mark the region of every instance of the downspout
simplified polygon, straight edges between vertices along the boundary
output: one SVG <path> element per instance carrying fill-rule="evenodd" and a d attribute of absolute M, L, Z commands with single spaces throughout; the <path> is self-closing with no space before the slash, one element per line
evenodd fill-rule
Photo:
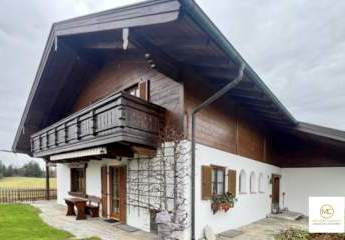
<path fill-rule="evenodd" d="M 193 109 L 191 113 L 191 127 L 192 129 L 191 138 L 191 191 L 191 236 L 192 240 L 195 240 L 195 143 L 196 145 L 195 138 L 195 133 L 196 123 L 195 125 L 196 114 L 200 111 L 208 106 L 228 92 L 238 84 L 243 78 L 243 73 L 245 69 L 245 64 L 242 62 L 240 66 L 238 74 L 236 78 L 225 86 L 220 90 L 207 99 L 202 103 Z"/>

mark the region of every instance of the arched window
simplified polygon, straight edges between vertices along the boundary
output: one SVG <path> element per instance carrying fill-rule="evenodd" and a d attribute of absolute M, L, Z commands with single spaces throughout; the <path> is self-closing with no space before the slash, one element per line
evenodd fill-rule
<path fill-rule="evenodd" d="M 250 193 L 256 193 L 256 177 L 255 172 L 251 172 L 250 177 Z"/>
<path fill-rule="evenodd" d="M 239 192 L 242 193 L 246 193 L 246 174 L 244 170 L 242 170 L 240 171 L 239 180 Z"/>
<path fill-rule="evenodd" d="M 260 193 L 264 193 L 265 192 L 264 185 L 264 178 L 262 173 L 259 174 L 258 183 L 258 189 Z"/>

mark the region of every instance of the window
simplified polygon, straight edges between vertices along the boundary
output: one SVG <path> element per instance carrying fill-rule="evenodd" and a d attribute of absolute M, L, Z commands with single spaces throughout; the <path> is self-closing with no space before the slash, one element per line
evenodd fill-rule
<path fill-rule="evenodd" d="M 212 194 L 215 195 L 223 194 L 225 190 L 225 168 L 212 166 Z"/>
<path fill-rule="evenodd" d="M 262 173 L 259 174 L 258 185 L 258 189 L 260 193 L 264 193 L 265 192 L 264 187 L 264 178 Z"/>
<path fill-rule="evenodd" d="M 138 97 L 140 97 L 139 85 L 137 84 L 134 85 L 126 89 L 125 91 L 131 95 Z"/>
<path fill-rule="evenodd" d="M 246 193 L 246 174 L 244 170 L 241 170 L 239 178 L 239 188 L 241 194 Z"/>
<path fill-rule="evenodd" d="M 250 193 L 256 193 L 256 177 L 255 172 L 251 172 L 250 177 Z"/>
<path fill-rule="evenodd" d="M 131 95 L 135 96 L 144 100 L 149 101 L 150 99 L 150 81 L 148 80 L 145 81 L 141 80 L 140 82 L 126 89 L 125 91 Z"/>
<path fill-rule="evenodd" d="M 78 193 L 85 194 L 85 168 L 71 168 L 71 192 L 74 193 Z"/>

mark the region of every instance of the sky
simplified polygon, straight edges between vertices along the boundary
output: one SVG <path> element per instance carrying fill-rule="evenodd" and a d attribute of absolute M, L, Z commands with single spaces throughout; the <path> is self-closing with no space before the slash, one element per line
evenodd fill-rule
<path fill-rule="evenodd" d="M 345 23 L 343 16 L 345 9 L 345 1 L 333 0 L 265 0 L 248 0 L 244 1 L 232 0 L 213 0 L 196 0 L 197 2 L 267 85 L 297 120 L 321 125 L 338 129 L 345 130 Z M 25 106 L 52 23 L 62 20 L 137 2 L 133 0 L 61 0 L 57 1 L 37 0 L 24 1 L 20 0 L 1 0 L 0 8 L 0 110 L 0 149 L 10 149 Z M 31 159 L 21 154 L 0 153 L 0 160 L 8 164 L 20 165 Z"/>

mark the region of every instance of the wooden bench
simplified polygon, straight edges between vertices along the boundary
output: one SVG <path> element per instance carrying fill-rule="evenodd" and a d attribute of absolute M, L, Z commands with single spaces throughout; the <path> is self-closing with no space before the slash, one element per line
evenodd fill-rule
<path fill-rule="evenodd" d="M 99 211 L 101 199 L 100 197 L 88 195 L 87 197 L 86 212 L 92 217 L 99 217 Z"/>

